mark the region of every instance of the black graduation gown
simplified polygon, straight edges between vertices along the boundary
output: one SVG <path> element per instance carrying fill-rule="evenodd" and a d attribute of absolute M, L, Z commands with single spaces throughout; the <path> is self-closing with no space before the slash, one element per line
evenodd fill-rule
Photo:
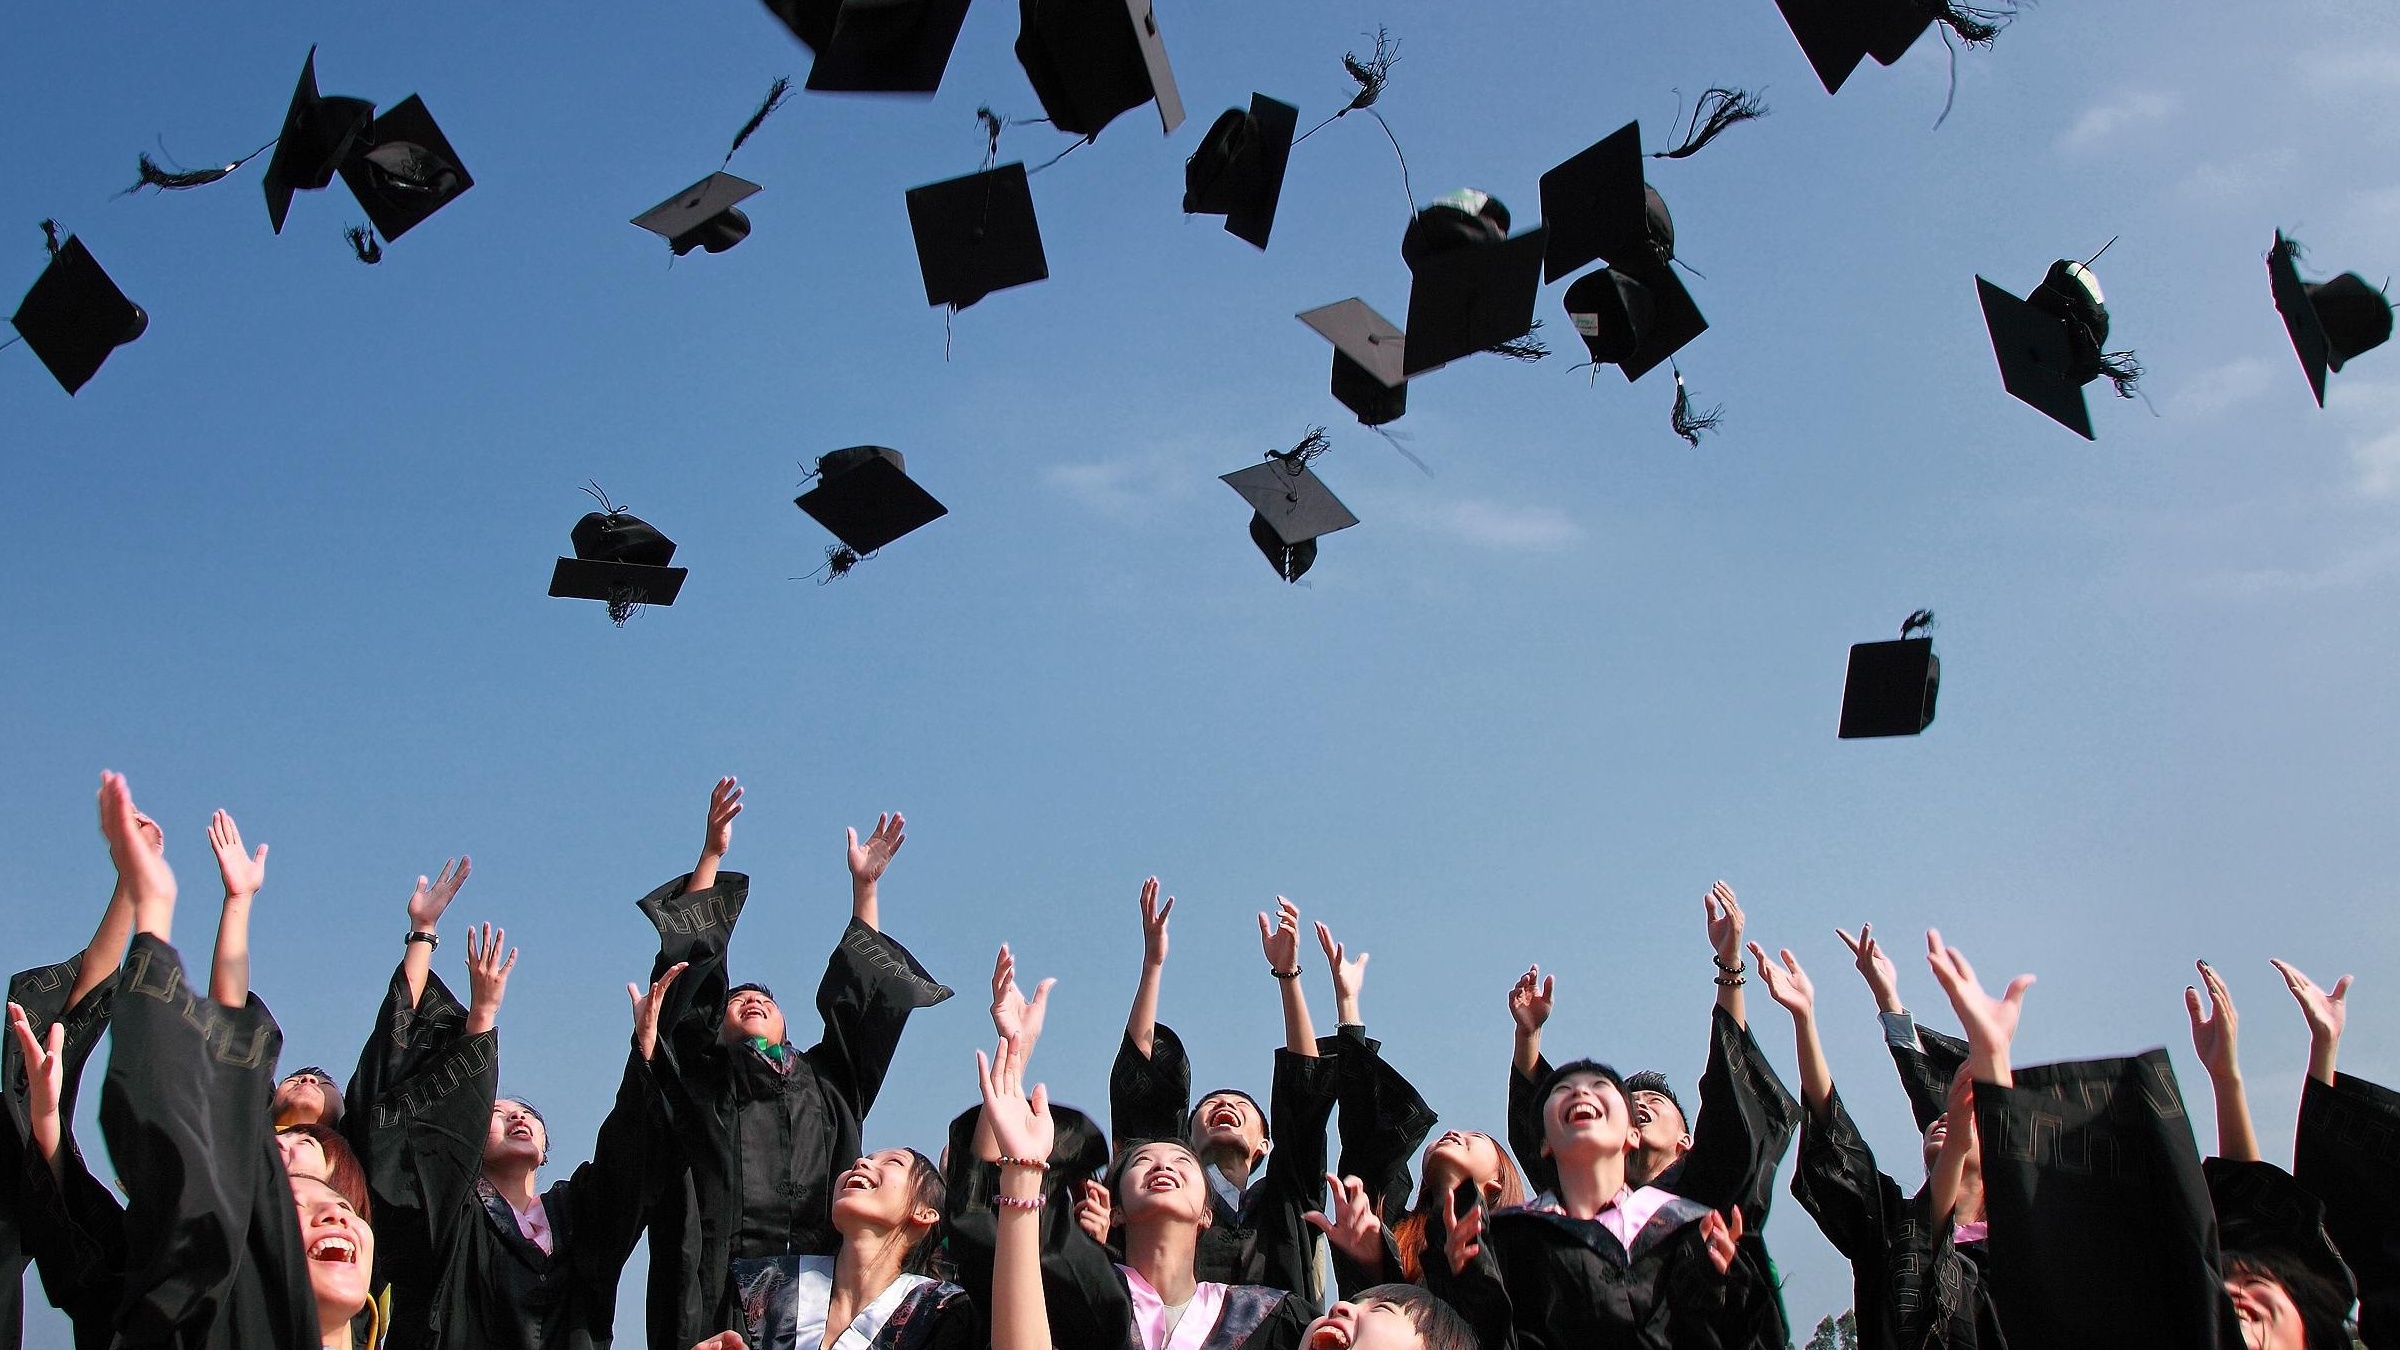
<path fill-rule="evenodd" d="M 1276 1049 L 1269 1104 L 1271 1148 L 1263 1171 L 1243 1193 L 1237 1209 L 1211 1188 L 1212 1225 L 1201 1234 L 1195 1258 L 1195 1276 L 1203 1282 L 1263 1286 L 1318 1297 L 1313 1256 L 1316 1230 L 1300 1216 L 1324 1207 L 1328 1125 L 1343 1085 L 1345 1055 L 1370 1052 L 1362 1042 L 1348 1047 L 1335 1037 L 1319 1043 L 1336 1051 L 1311 1058 Z M 1128 1036 L 1123 1038 L 1110 1077 L 1112 1132 L 1119 1148 L 1147 1139 L 1187 1140 L 1191 1106 L 1190 1065 L 1179 1037 L 1162 1022 L 1156 1025 L 1152 1054 L 1144 1058 Z"/>
<path fill-rule="evenodd" d="M 11 1350 L 21 1342 L 23 1271 L 47 1233 L 60 1235 L 55 1226 L 63 1216 L 59 1198 L 31 1141 L 25 1065 L 13 1033 L 0 1036 L 0 1083 L 4 1083 L 8 1118 L 0 1127 L 0 1346 Z M 115 982 L 114 971 L 70 1010 L 66 1005 L 81 967 L 81 954 L 64 961 L 19 972 L 8 980 L 7 999 L 23 1007 L 36 1038 L 45 1038 L 50 1025 L 65 1020 L 64 1077 L 61 1110 L 64 1147 L 73 1150 L 72 1128 L 82 1072 L 108 1023 Z M 72 1313 L 73 1295 L 47 1284 L 54 1306 Z M 78 1153 L 68 1170 L 82 1169 Z M 24 1170 L 29 1164 L 39 1175 Z"/>
<path fill-rule="evenodd" d="M 2037 1350 L 2119 1350 L 2126 1345 L 2201 1350 L 2241 1346 L 2240 1334 L 2219 1276 L 2218 1228 L 2180 1092 L 2165 1050 L 2154 1049 L 2135 1057 L 2047 1065 L 2014 1070 L 2014 1087 L 1977 1083 L 1974 1089 L 1990 1235 L 1985 1277 L 2010 1345 Z"/>
<path fill-rule="evenodd" d="M 2348 1074 L 2337 1074 L 2331 1087 L 2311 1077 L 2305 1081 L 2295 1141 L 2294 1174 L 2299 1184 L 2323 1201 L 2325 1225 L 2339 1253 L 2355 1275 L 2359 1293 L 2358 1330 L 2369 1350 L 2400 1348 L 2400 1093 Z"/>
<path fill-rule="evenodd" d="M 1964 1041 L 1919 1025 L 1916 1029 L 1916 1046 L 1888 1045 L 1921 1133 L 1946 1111 L 1949 1086 L 1964 1063 L 1969 1049 Z"/>
<path fill-rule="evenodd" d="M 126 1271 L 117 1322 L 122 1350 L 319 1350 L 314 1298 L 290 1187 L 272 1138 L 269 1109 L 282 1034 L 255 994 L 242 1009 L 221 1008 L 186 982 L 176 949 L 146 934 L 136 934 L 129 947 L 113 1011 L 113 1047 L 102 1095 L 100 1123 L 126 1194 Z"/>
<path fill-rule="evenodd" d="M 747 875 L 722 872 L 714 888 L 687 895 L 688 874 L 658 888 L 638 903 L 660 934 L 654 977 L 679 961 L 690 965 L 667 995 L 653 1069 L 690 1178 L 688 1206 L 670 1233 L 653 1217 L 652 1261 L 672 1260 L 676 1269 L 672 1328 L 653 1307 L 652 1339 L 670 1329 L 672 1350 L 743 1325 L 730 1274 L 735 1257 L 830 1254 L 840 1245 L 830 1219 L 832 1180 L 860 1156 L 860 1124 L 873 1104 L 911 1011 L 951 997 L 898 942 L 852 919 L 832 955 L 816 995 L 824 1037 L 781 1070 L 749 1047 L 727 1047 L 718 1039 L 728 990 L 726 951 L 747 896 Z"/>
<path fill-rule="evenodd" d="M 32 1259 L 50 1304 L 68 1318 L 77 1350 L 106 1350 L 113 1343 L 115 1318 L 126 1260 L 124 1212 L 115 1195 L 92 1175 L 80 1150 L 69 1137 L 62 1146 L 61 1175 L 55 1178 L 34 1148 L 26 1147 L 19 1181 L 25 1201 L 25 1251 Z"/>
<path fill-rule="evenodd" d="M 462 1036 L 468 1009 L 430 970 L 415 1007 L 409 1005 L 404 963 L 396 969 L 344 1093 L 343 1134 L 366 1170 L 374 1200 L 378 1283 L 389 1287 L 391 1316 L 384 1350 L 422 1350 L 431 1343 L 428 1330 L 439 1267 L 433 1253 L 423 1199 L 417 1186 L 407 1147 L 406 1115 L 395 1095 L 399 1085 L 421 1077 L 427 1067 Z"/>
<path fill-rule="evenodd" d="M 1411 1196 L 1409 1163 L 1438 1123 L 1438 1117 L 1414 1086 L 1380 1055 L 1381 1043 L 1367 1036 L 1364 1025 L 1340 1025 L 1335 1036 L 1318 1039 L 1319 1055 L 1339 1058 L 1336 1131 L 1340 1147 L 1336 1175 L 1361 1178 L 1381 1217 L 1404 1214 Z"/>
<path fill-rule="evenodd" d="M 1598 1221 L 1580 1221 L 1537 1205 L 1501 1210 L 1489 1216 L 1480 1254 L 1465 1272 L 1454 1274 L 1438 1255 L 1426 1262 L 1426 1284 L 1476 1326 L 1484 1350 L 1716 1350 L 1770 1344 L 1782 1320 L 1774 1278 L 1746 1251 L 1738 1251 L 1730 1269 L 1720 1276 L 1709 1258 L 1700 1228 L 1708 1207 L 1690 1199 L 1670 1199 L 1637 1234 L 1629 1250 Z"/>
<path fill-rule="evenodd" d="M 1799 1157 L 1791 1189 L 1826 1237 L 1853 1265 L 1855 1309 L 1860 1350 L 1919 1350 L 1920 1346 L 1953 1350 L 1997 1350 L 2007 1344 L 1981 1275 L 1982 1243 L 1955 1246 L 1951 1224 L 1933 1222 L 1928 1188 L 1906 1195 L 1891 1177 L 1878 1171 L 1871 1151 L 1836 1093 L 1830 1095 L 1825 1122 L 1806 1115 L 1801 1129 Z"/>

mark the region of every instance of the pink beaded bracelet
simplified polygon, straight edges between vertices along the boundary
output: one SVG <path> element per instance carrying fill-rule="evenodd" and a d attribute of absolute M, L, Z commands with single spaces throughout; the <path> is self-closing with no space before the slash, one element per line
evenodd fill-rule
<path fill-rule="evenodd" d="M 1018 1198 L 1002 1195 L 997 1195 L 993 1197 L 993 1204 L 998 1208 L 1030 1211 L 1045 1208 L 1047 1201 L 1047 1195 L 1038 1195 L 1027 1198 Z"/>

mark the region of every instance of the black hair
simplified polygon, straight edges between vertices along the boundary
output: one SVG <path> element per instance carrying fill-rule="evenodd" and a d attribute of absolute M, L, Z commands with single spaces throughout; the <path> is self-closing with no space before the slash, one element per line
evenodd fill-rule
<path fill-rule="evenodd" d="M 1666 1076 L 1657 1070 L 1643 1070 L 1628 1077 L 1619 1085 L 1629 1098 L 1635 1092 L 1651 1092 L 1665 1097 L 1674 1105 L 1680 1114 L 1685 1114 L 1688 1125 L 1688 1115 Z"/>
<path fill-rule="evenodd" d="M 1134 1156 L 1144 1148 L 1153 1145 L 1169 1145 L 1182 1151 L 1192 1158 L 1196 1164 L 1204 1168 L 1198 1153 L 1187 1140 L 1173 1137 L 1138 1138 L 1125 1141 L 1114 1156 L 1106 1172 L 1106 1184 L 1111 1194 L 1112 1204 L 1121 1208 L 1123 1197 L 1119 1189 L 1125 1172 Z"/>
<path fill-rule="evenodd" d="M 948 1194 L 946 1182 L 939 1166 L 928 1156 L 913 1148 L 908 1148 L 911 1201 L 914 1206 L 932 1209 L 939 1216 L 946 1215 Z M 945 1219 L 938 1217 L 911 1245 L 903 1260 L 903 1272 L 947 1279 L 944 1237 L 946 1226 Z"/>
<path fill-rule="evenodd" d="M 1554 1068 L 1541 1084 L 1536 1100 L 1545 1104 L 1561 1082 L 1573 1074 L 1582 1073 L 1594 1074 L 1614 1085 L 1622 1095 L 1630 1096 L 1627 1082 L 1612 1066 L 1587 1058 L 1568 1062 Z"/>
<path fill-rule="evenodd" d="M 1374 1302 L 1397 1308 L 1408 1318 L 1418 1333 L 1426 1350 L 1480 1350 L 1479 1338 L 1471 1327 L 1451 1305 L 1422 1287 L 1413 1284 L 1387 1283 L 1365 1289 L 1345 1301 L 1358 1305 Z"/>
<path fill-rule="evenodd" d="M 1240 1089 L 1227 1087 L 1213 1090 L 1195 1099 L 1195 1106 L 1217 1096 L 1234 1096 L 1246 1101 L 1256 1113 L 1261 1124 L 1262 1136 L 1271 1140 L 1271 1119 L 1268 1113 L 1255 1097 Z M 1196 1108 L 1192 1115 L 1197 1116 Z"/>
<path fill-rule="evenodd" d="M 771 1001 L 775 1001 L 775 995 L 767 986 L 756 982 L 745 982 L 730 989 L 726 997 L 728 1004 L 734 998 L 746 992 L 756 991 L 764 995 Z"/>
<path fill-rule="evenodd" d="M 2224 1252 L 2219 1266 L 2227 1280 L 2239 1277 L 2262 1278 L 2281 1286 L 2299 1314 L 2307 1350 L 2348 1350 L 2353 1343 L 2344 1320 L 2352 1300 L 2335 1282 L 2307 1266 L 2297 1255 L 2273 1247 Z"/>

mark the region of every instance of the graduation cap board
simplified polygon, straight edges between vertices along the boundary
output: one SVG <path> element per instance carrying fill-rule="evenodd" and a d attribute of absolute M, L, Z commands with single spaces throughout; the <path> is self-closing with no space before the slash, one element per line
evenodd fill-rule
<path fill-rule="evenodd" d="M 88 382 L 116 347 L 132 342 L 145 332 L 149 316 L 138 304 L 131 303 L 76 236 L 67 237 L 21 302 L 11 321 L 25 342 L 70 396 Z"/>
<path fill-rule="evenodd" d="M 1976 286 L 2006 392 L 2087 439 L 2095 439 L 2081 381 L 2075 377 L 2074 349 L 2068 320 L 2019 298 L 1978 275 Z"/>
<path fill-rule="evenodd" d="M 571 533 L 575 556 L 557 558 L 548 594 L 552 597 L 605 601 L 612 621 L 621 627 L 640 604 L 672 605 L 689 571 L 669 564 L 677 546 L 653 526 L 613 506 L 607 511 L 586 513 Z"/>
<path fill-rule="evenodd" d="M 275 233 L 281 232 L 294 191 L 325 189 L 349 158 L 358 138 L 366 132 L 374 116 L 374 104 L 368 100 L 346 97 L 322 97 L 318 91 L 313 62 L 316 48 L 311 47 L 262 183 Z"/>
<path fill-rule="evenodd" d="M 1165 133 L 1171 135 L 1184 119 L 1184 110 L 1150 0 L 1019 0 L 1021 29 L 1014 49 L 1050 121 L 1059 131 L 1094 138 L 1118 114 L 1154 101 Z"/>
<path fill-rule="evenodd" d="M 752 227 L 746 214 L 737 209 L 738 204 L 762 190 L 760 185 L 720 170 L 631 220 L 633 224 L 667 239 L 677 257 L 698 249 L 714 254 L 728 250 L 747 237 Z"/>
<path fill-rule="evenodd" d="M 2304 283 L 2297 273 L 2296 246 L 2278 231 L 2267 259 L 2274 301 L 2318 403 L 2322 408 L 2327 371 L 2339 372 L 2347 361 L 2386 342 L 2392 334 L 2393 318 L 2389 299 L 2355 273 L 2347 273 L 2323 283 Z"/>
<path fill-rule="evenodd" d="M 1900 59 L 1935 20 L 1929 9 L 1910 0 L 1777 0 L 1778 7 L 1828 94 L 1835 94 L 1864 58 L 1870 56 L 1887 67 Z"/>
<path fill-rule="evenodd" d="M 384 241 L 395 240 L 474 186 L 474 181 L 418 96 L 412 95 L 373 121 L 341 165 L 340 174 Z"/>
<path fill-rule="evenodd" d="M 1227 109 L 1186 163 L 1185 213 L 1225 215 L 1225 231 L 1263 250 L 1267 247 L 1287 170 L 1298 118 L 1298 108 L 1255 92 L 1248 110 Z"/>
<path fill-rule="evenodd" d="M 1414 267 L 1402 372 L 1410 377 L 1521 337 L 1532 331 L 1549 229 L 1545 224 L 1514 238 L 1454 248 L 1422 257 Z"/>
<path fill-rule="evenodd" d="M 1406 409 L 1405 334 L 1357 297 L 1297 314 L 1299 319 L 1335 346 L 1330 388 L 1335 398 L 1357 415 L 1362 425 L 1379 426 L 1402 417 Z"/>
<path fill-rule="evenodd" d="M 794 502 L 853 552 L 864 556 L 946 514 L 948 509 L 906 475 L 901 452 L 882 446 L 858 446 L 832 452 L 818 460 L 819 483 Z"/>
<path fill-rule="evenodd" d="M 1266 461 L 1225 475 L 1221 479 L 1254 508 L 1250 531 L 1253 540 L 1284 580 L 1297 581 L 1315 561 L 1317 538 L 1356 525 L 1359 521 L 1299 456 L 1271 455 Z"/>
<path fill-rule="evenodd" d="M 929 305 L 971 306 L 990 292 L 1045 280 L 1049 274 L 1024 164 L 1010 163 L 969 175 L 908 190 L 907 205 Z"/>
<path fill-rule="evenodd" d="M 1597 260 L 1626 265 L 1649 258 L 1659 249 L 1672 256 L 1672 229 L 1661 198 L 1647 186 L 1638 120 L 1629 123 L 1541 175 L 1539 187 L 1542 217 L 1549 230 L 1544 258 L 1544 280 L 1553 283 Z M 1652 210 L 1664 226 L 1664 240 L 1654 238 Z"/>
<path fill-rule="evenodd" d="M 1857 644 L 1850 649 L 1838 738 L 1851 739 L 1920 734 L 1934 720 L 1941 668 L 1930 637 L 1921 634 L 1933 621 L 1930 611 L 1918 611 L 1904 625 L 1899 640 Z"/>
<path fill-rule="evenodd" d="M 805 87 L 817 92 L 937 93 L 971 0 L 765 0 L 766 4 L 816 55 Z"/>

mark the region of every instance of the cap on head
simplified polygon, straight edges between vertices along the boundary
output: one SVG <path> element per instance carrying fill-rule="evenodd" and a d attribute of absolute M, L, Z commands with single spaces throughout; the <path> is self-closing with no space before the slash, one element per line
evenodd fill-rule
<path fill-rule="evenodd" d="M 928 304 L 967 308 L 992 292 L 1046 280 L 1049 272 L 1024 164 L 1012 162 L 973 174 L 909 189 L 906 201 Z"/>
<path fill-rule="evenodd" d="M 92 378 L 115 348 L 138 339 L 147 329 L 147 312 L 126 297 L 78 238 L 71 235 L 56 251 L 21 303 L 11 321 L 30 349 L 71 396 Z"/>
<path fill-rule="evenodd" d="M 1150 0 L 1019 0 L 1022 27 L 1014 49 L 1051 123 L 1060 131 L 1093 138 L 1118 114 L 1155 101 L 1164 131 L 1170 135 L 1183 120 L 1184 111 Z"/>
<path fill-rule="evenodd" d="M 1254 92 L 1249 109 L 1227 109 L 1186 162 L 1185 213 L 1225 215 L 1225 230 L 1262 250 L 1267 247 L 1287 169 L 1299 111 L 1290 105 Z"/>

